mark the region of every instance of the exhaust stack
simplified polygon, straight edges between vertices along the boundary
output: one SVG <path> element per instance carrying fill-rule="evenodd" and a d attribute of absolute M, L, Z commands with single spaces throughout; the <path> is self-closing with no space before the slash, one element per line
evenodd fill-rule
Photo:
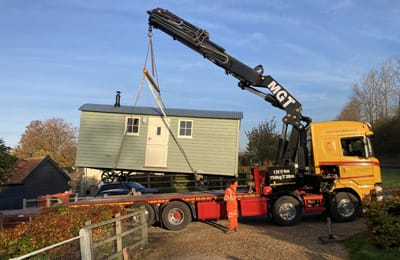
<path fill-rule="evenodd" d="M 116 94 L 114 107 L 120 107 L 120 100 L 121 98 L 120 93 L 122 92 L 118 91 L 117 90 Z"/>

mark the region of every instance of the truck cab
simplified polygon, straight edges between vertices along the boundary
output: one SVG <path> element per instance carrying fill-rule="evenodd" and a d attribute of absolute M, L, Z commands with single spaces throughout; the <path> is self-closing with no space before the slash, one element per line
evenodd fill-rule
<path fill-rule="evenodd" d="M 360 204 L 364 197 L 368 196 L 372 193 L 378 193 L 382 190 L 381 185 L 381 174 L 378 160 L 374 155 L 370 139 L 373 135 L 370 124 L 366 123 L 349 121 L 332 121 L 328 122 L 311 123 L 306 130 L 307 146 L 309 154 L 311 172 L 318 174 L 334 177 L 335 181 L 332 190 L 335 196 L 332 202 L 332 217 L 338 221 L 346 221 L 358 215 L 360 210 Z"/>

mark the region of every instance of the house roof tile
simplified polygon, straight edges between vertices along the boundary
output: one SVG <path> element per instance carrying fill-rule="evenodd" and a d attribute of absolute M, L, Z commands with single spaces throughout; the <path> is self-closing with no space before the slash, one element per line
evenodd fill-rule
<path fill-rule="evenodd" d="M 44 157 L 38 157 L 34 158 L 31 158 L 18 161 L 15 168 L 11 171 L 11 173 L 10 177 L 6 183 L 7 184 L 18 184 L 22 183 L 25 178 L 46 158 Z"/>
<path fill-rule="evenodd" d="M 37 157 L 25 159 L 18 161 L 14 169 L 10 172 L 10 176 L 8 180 L 5 184 L 21 184 L 24 182 L 25 178 L 29 176 L 33 171 L 43 163 L 46 161 L 50 161 L 66 179 L 70 179 L 70 177 L 60 168 L 58 166 L 49 156 L 45 156 L 43 157 Z"/>

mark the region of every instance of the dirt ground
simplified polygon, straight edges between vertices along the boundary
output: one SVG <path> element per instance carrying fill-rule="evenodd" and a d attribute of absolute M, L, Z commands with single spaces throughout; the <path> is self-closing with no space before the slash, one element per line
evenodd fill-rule
<path fill-rule="evenodd" d="M 180 259 L 184 260 L 207 259 L 289 259 L 293 260 L 300 259 L 348 259 L 348 254 L 342 242 L 323 244 L 319 238 L 328 238 L 328 227 L 325 220 L 320 216 L 306 216 L 299 225 L 288 227 L 275 226 L 268 218 L 239 218 L 239 232 L 228 234 L 224 233 L 228 224 L 227 220 L 201 222 L 199 221 L 191 223 L 186 229 L 178 232 L 169 231 L 159 227 L 149 227 L 149 245 L 135 254 L 135 259 Z M 365 219 L 360 219 L 349 223 L 332 223 L 333 234 L 342 238 L 346 238 L 361 231 L 366 230 Z"/>

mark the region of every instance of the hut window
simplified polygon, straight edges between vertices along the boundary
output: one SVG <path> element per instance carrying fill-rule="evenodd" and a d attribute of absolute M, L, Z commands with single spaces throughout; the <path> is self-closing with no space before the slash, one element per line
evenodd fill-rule
<path fill-rule="evenodd" d="M 192 137 L 193 127 L 193 121 L 191 120 L 180 120 L 179 123 L 179 131 L 178 136 L 181 137 Z"/>
<path fill-rule="evenodd" d="M 139 118 L 136 118 L 128 117 L 126 121 L 126 133 L 129 135 L 139 135 L 139 122 L 140 122 Z"/>

